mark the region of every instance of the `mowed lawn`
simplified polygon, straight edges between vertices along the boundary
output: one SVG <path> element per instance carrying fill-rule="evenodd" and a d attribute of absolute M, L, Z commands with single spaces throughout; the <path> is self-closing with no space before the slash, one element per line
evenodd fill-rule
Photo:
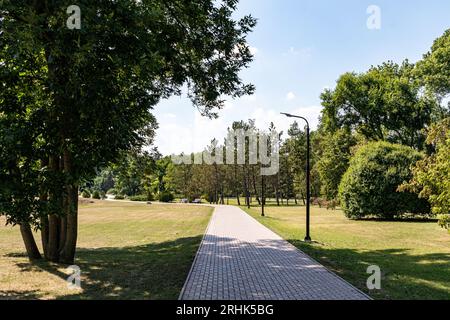
<path fill-rule="evenodd" d="M 196 206 L 130 203 L 125 202 L 97 201 L 80 205 L 79 232 L 78 250 L 75 264 L 81 268 L 81 290 L 69 290 L 66 283 L 67 271 L 65 267 L 44 262 L 30 263 L 25 255 L 19 228 L 5 227 L 4 219 L 0 217 L 0 299 L 118 299 L 177 299 L 189 271 L 212 212 L 212 208 Z M 40 243 L 40 235 L 35 239 Z"/>
<path fill-rule="evenodd" d="M 275 207 L 271 206 L 266 208 L 266 218 L 260 217 L 260 208 L 244 209 L 259 221 L 290 242 L 368 294 L 375 299 L 450 299 L 450 234 L 438 226 L 436 222 L 400 222 L 356 221 L 348 220 L 340 210 L 333 211 L 314 207 L 312 211 L 311 234 L 313 239 L 319 243 L 308 244 L 298 241 L 303 239 L 305 234 L 305 207 Z M 381 268 L 382 274 L 381 290 L 368 290 L 366 284 L 368 276 L 366 272 L 369 265 L 377 265 Z"/>

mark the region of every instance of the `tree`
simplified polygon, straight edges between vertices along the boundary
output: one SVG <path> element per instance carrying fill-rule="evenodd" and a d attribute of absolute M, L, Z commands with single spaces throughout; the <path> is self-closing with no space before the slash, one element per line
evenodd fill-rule
<path fill-rule="evenodd" d="M 342 177 L 348 168 L 351 155 L 351 150 L 356 144 L 356 139 L 349 130 L 344 128 L 338 130 L 334 133 L 325 134 L 321 142 L 322 153 L 317 165 L 317 169 L 319 173 L 322 185 L 321 188 L 321 193 L 329 200 L 337 199 L 339 185 Z"/>
<path fill-rule="evenodd" d="M 237 0 L 211 1 L 152 0 L 148 1 L 121 0 L 112 2 L 104 0 L 93 2 L 85 0 L 78 1 L 82 14 L 81 30 L 65 28 L 67 1 L 54 1 L 4 0 L 0 9 L 0 59 L 1 73 L 0 114 L 2 118 L 3 152 L 14 149 L 18 143 L 23 146 L 1 164 L 4 192 L 0 213 L 7 216 L 8 223 L 19 224 L 25 229 L 26 248 L 36 247 L 29 226 L 41 229 L 45 257 L 53 262 L 73 263 L 77 238 L 77 195 L 80 182 L 93 178 L 96 168 L 106 167 L 123 152 L 151 144 L 156 122 L 150 111 L 161 100 L 180 93 L 183 85 L 187 85 L 190 98 L 203 115 L 216 116 L 216 110 L 223 106 L 223 96 L 237 97 L 254 92 L 253 86 L 242 83 L 238 73 L 251 62 L 252 57 L 245 38 L 255 25 L 256 20 L 249 15 L 237 21 L 231 18 L 237 4 Z M 37 255 L 34 249 L 29 251 L 30 258 Z"/>
<path fill-rule="evenodd" d="M 436 94 L 440 101 L 450 94 L 450 28 L 439 38 L 435 40 L 430 51 L 424 55 L 423 59 L 418 64 L 416 72 L 418 76 L 431 93 Z"/>
<path fill-rule="evenodd" d="M 343 209 L 348 218 L 362 218 L 368 216 L 376 216 L 384 218 L 391 218 L 405 213 L 428 214 L 430 209 L 427 201 L 410 192 L 398 192 L 398 188 L 403 182 L 411 179 L 412 175 L 410 167 L 424 156 L 410 147 L 383 142 L 373 142 L 361 147 L 350 161 L 350 165 L 343 177 L 339 187 L 339 195 Z"/>
<path fill-rule="evenodd" d="M 300 129 L 298 123 L 294 122 L 290 127 L 288 131 L 288 139 L 284 143 L 281 151 L 285 150 L 287 157 L 286 162 L 280 162 L 287 167 L 286 171 L 282 169 L 281 173 L 282 181 L 288 184 L 281 184 L 288 188 L 284 193 L 289 197 L 293 196 L 297 203 L 297 194 L 300 194 L 304 204 L 305 203 L 306 195 L 306 175 L 305 171 L 306 167 L 306 156 L 307 152 L 306 147 L 307 146 L 306 139 L 306 133 Z M 314 167 L 312 163 L 311 168 Z M 287 182 L 291 179 L 290 183 Z M 283 160 L 283 155 L 281 159 Z"/>
<path fill-rule="evenodd" d="M 402 185 L 400 190 L 418 193 L 420 197 L 426 199 L 430 202 L 433 213 L 437 215 L 450 215 L 450 118 L 446 119 L 433 125 L 428 131 L 427 142 L 435 151 L 435 152 L 416 163 L 412 169 L 413 177 L 409 182 Z"/>
<path fill-rule="evenodd" d="M 186 164 L 180 164 L 176 165 L 172 162 L 170 162 L 167 168 L 166 174 L 164 178 L 164 182 L 167 189 L 177 195 L 181 195 L 186 198 L 190 201 L 195 200 L 189 197 L 189 185 L 190 179 L 192 175 L 192 165 Z M 185 156 L 182 153 L 181 156 Z"/>
<path fill-rule="evenodd" d="M 114 177 L 116 193 L 120 195 L 133 196 L 145 194 L 151 199 L 152 185 L 158 170 L 158 161 L 162 158 L 156 148 L 149 151 L 133 151 L 125 153 L 115 161 L 110 170 L 111 170 Z M 98 177 L 93 182 L 100 178 Z"/>
<path fill-rule="evenodd" d="M 423 150 L 425 138 L 421 130 L 431 123 L 439 109 L 436 100 L 421 93 L 422 86 L 414 75 L 414 65 L 405 60 L 401 66 L 389 61 L 377 67 L 372 67 L 368 72 L 359 74 L 355 73 L 346 73 L 340 77 L 334 90 L 326 90 L 321 97 L 324 108 L 322 121 L 326 132 L 334 132 L 338 129 L 345 128 L 358 132 L 371 141 L 386 141 L 403 144 L 419 150 Z"/>
<path fill-rule="evenodd" d="M 104 193 L 113 188 L 114 188 L 115 184 L 114 178 L 114 174 L 110 167 L 102 170 L 100 172 L 94 180 L 93 183 L 93 188 Z"/>

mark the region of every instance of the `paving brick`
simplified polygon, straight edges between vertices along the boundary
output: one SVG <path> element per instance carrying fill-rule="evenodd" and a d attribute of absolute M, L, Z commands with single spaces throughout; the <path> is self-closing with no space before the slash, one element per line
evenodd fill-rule
<path fill-rule="evenodd" d="M 270 300 L 367 300 L 369 297 L 318 263 L 248 215 L 238 207 L 230 206 L 216 206 L 205 236 L 201 244 L 192 268 L 180 297 L 183 300 L 247 300 L 251 299 Z"/>

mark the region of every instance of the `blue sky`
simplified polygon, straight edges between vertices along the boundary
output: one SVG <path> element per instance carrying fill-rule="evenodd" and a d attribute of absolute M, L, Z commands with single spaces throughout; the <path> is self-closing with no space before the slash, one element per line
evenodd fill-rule
<path fill-rule="evenodd" d="M 250 46 L 255 55 L 255 59 L 249 68 L 241 73 L 242 79 L 257 86 L 255 95 L 235 100 L 228 100 L 224 109 L 219 112 L 220 117 L 216 120 L 210 120 L 199 115 L 186 97 L 175 97 L 160 103 L 154 111 L 160 125 L 155 143 L 163 154 L 199 151 L 214 137 L 221 139 L 225 136 L 227 128 L 236 120 L 255 119 L 258 127 L 264 129 L 272 120 L 279 130 L 286 130 L 289 125 L 289 120 L 279 115 L 281 111 L 298 113 L 309 119 L 316 127 L 321 108 L 319 95 L 327 87 L 334 87 L 336 79 L 344 72 L 353 71 L 361 72 L 366 70 L 372 65 L 376 65 L 388 60 L 399 62 L 406 58 L 413 62 L 419 60 L 430 48 L 434 40 L 450 27 L 450 1 L 446 0 L 247 0 L 241 0 L 235 17 L 250 14 L 258 19 L 258 24 L 248 40 Z M 367 26 L 368 15 L 367 8 L 371 5 L 377 5 L 381 11 L 381 30 L 370 30 Z"/>

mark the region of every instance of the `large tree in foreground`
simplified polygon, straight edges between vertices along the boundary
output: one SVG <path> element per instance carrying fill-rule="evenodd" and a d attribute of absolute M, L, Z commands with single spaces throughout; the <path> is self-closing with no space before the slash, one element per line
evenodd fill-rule
<path fill-rule="evenodd" d="M 222 106 L 224 96 L 236 97 L 253 92 L 253 86 L 243 84 L 237 73 L 251 62 L 252 58 L 245 38 L 255 25 L 255 21 L 250 15 L 237 21 L 232 18 L 238 0 L 215 1 L 211 0 L 122 0 L 76 1 L 81 10 L 81 29 L 69 29 L 66 25 L 67 9 L 74 1 L 2 0 L 0 9 L 0 213 L 6 216 L 8 224 L 20 225 L 26 248 L 30 258 L 40 257 L 31 229 L 41 229 L 44 256 L 54 262 L 73 263 L 77 238 L 77 196 L 79 183 L 95 173 L 96 168 L 105 166 L 123 152 L 151 143 L 156 123 L 150 111 L 160 100 L 180 93 L 184 85 L 195 106 L 205 115 L 214 116 L 216 110 Z"/>

